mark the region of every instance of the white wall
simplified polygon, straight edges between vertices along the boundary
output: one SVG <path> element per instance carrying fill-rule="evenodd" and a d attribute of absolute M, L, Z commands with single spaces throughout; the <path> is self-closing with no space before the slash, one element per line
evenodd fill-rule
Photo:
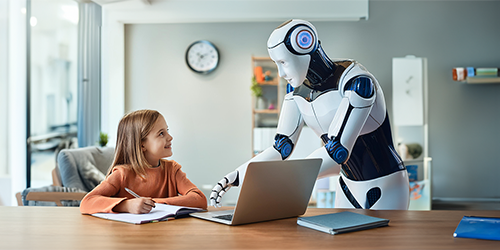
<path fill-rule="evenodd" d="M 7 116 L 8 114 L 7 110 L 8 96 L 8 23 L 8 1 L 0 0 L 0 205 L 6 205 L 11 203 L 11 196 L 10 192 L 11 188 L 11 184 L 8 166 L 7 128 L 8 122 Z"/>
<path fill-rule="evenodd" d="M 26 104 L 26 14 L 21 13 L 21 9 L 26 8 L 25 1 L 9 0 L 9 32 L 8 37 L 9 41 L 8 65 L 9 69 L 8 88 L 8 152 L 8 163 L 11 180 L 10 202 L 5 205 L 16 204 L 14 193 L 22 191 L 26 186 Z"/>
<path fill-rule="evenodd" d="M 1 0 L 0 3 L 0 176 L 8 175 L 7 160 L 7 93 L 7 86 L 8 72 L 7 68 L 8 56 L 7 58 L 8 52 L 8 20 L 8 8 L 7 1 Z M 1 205 L 1 199 L 0 202 Z"/>

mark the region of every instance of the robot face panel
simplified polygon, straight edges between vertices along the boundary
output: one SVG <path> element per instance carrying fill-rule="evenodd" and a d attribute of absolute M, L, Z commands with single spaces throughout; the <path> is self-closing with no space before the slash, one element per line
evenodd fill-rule
<path fill-rule="evenodd" d="M 309 65 L 310 61 L 310 55 L 303 55 L 299 56 L 292 53 L 288 50 L 284 44 L 281 44 L 271 49 L 268 49 L 268 52 L 272 60 L 276 63 L 280 77 L 284 78 L 291 86 L 295 88 L 301 85 L 305 80 Z"/>
<path fill-rule="evenodd" d="M 267 43 L 269 55 L 277 65 L 280 76 L 286 80 L 295 88 L 301 85 L 306 78 L 310 62 L 311 56 L 310 54 L 318 49 L 318 40 L 314 26 L 310 23 L 303 20 L 293 19 L 282 24 L 271 33 Z"/>

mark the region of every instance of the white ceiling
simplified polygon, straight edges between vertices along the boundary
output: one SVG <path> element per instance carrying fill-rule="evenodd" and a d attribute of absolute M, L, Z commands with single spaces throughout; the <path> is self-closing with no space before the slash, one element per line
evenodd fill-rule
<path fill-rule="evenodd" d="M 279 21 L 287 20 L 293 18 L 298 18 L 313 21 L 357 21 L 363 19 L 368 19 L 368 0 L 255 0 L 91 0 L 102 6 L 104 11 L 109 11 L 120 12 L 124 19 L 119 20 L 124 23 L 185 23 L 208 22 L 246 22 Z"/>

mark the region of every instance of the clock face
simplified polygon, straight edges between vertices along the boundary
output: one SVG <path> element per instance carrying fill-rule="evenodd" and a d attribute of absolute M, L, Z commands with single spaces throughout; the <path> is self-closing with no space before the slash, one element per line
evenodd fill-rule
<path fill-rule="evenodd" d="M 207 41 L 203 40 L 201 41 L 197 41 L 191 44 L 188 48 L 186 52 L 186 62 L 191 70 L 195 72 L 204 74 L 209 73 L 214 70 L 217 66 L 219 61 L 219 54 L 217 48 L 211 43 Z"/>

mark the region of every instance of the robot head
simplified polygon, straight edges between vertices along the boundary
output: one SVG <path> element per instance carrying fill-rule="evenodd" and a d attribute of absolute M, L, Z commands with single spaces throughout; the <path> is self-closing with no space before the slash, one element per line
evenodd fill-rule
<path fill-rule="evenodd" d="M 280 76 L 286 80 L 295 88 L 301 85 L 304 81 L 309 67 L 311 56 L 317 49 L 319 44 L 315 27 L 310 23 L 303 20 L 293 19 L 282 24 L 272 32 L 267 42 L 268 52 L 271 58 L 277 65 Z"/>

